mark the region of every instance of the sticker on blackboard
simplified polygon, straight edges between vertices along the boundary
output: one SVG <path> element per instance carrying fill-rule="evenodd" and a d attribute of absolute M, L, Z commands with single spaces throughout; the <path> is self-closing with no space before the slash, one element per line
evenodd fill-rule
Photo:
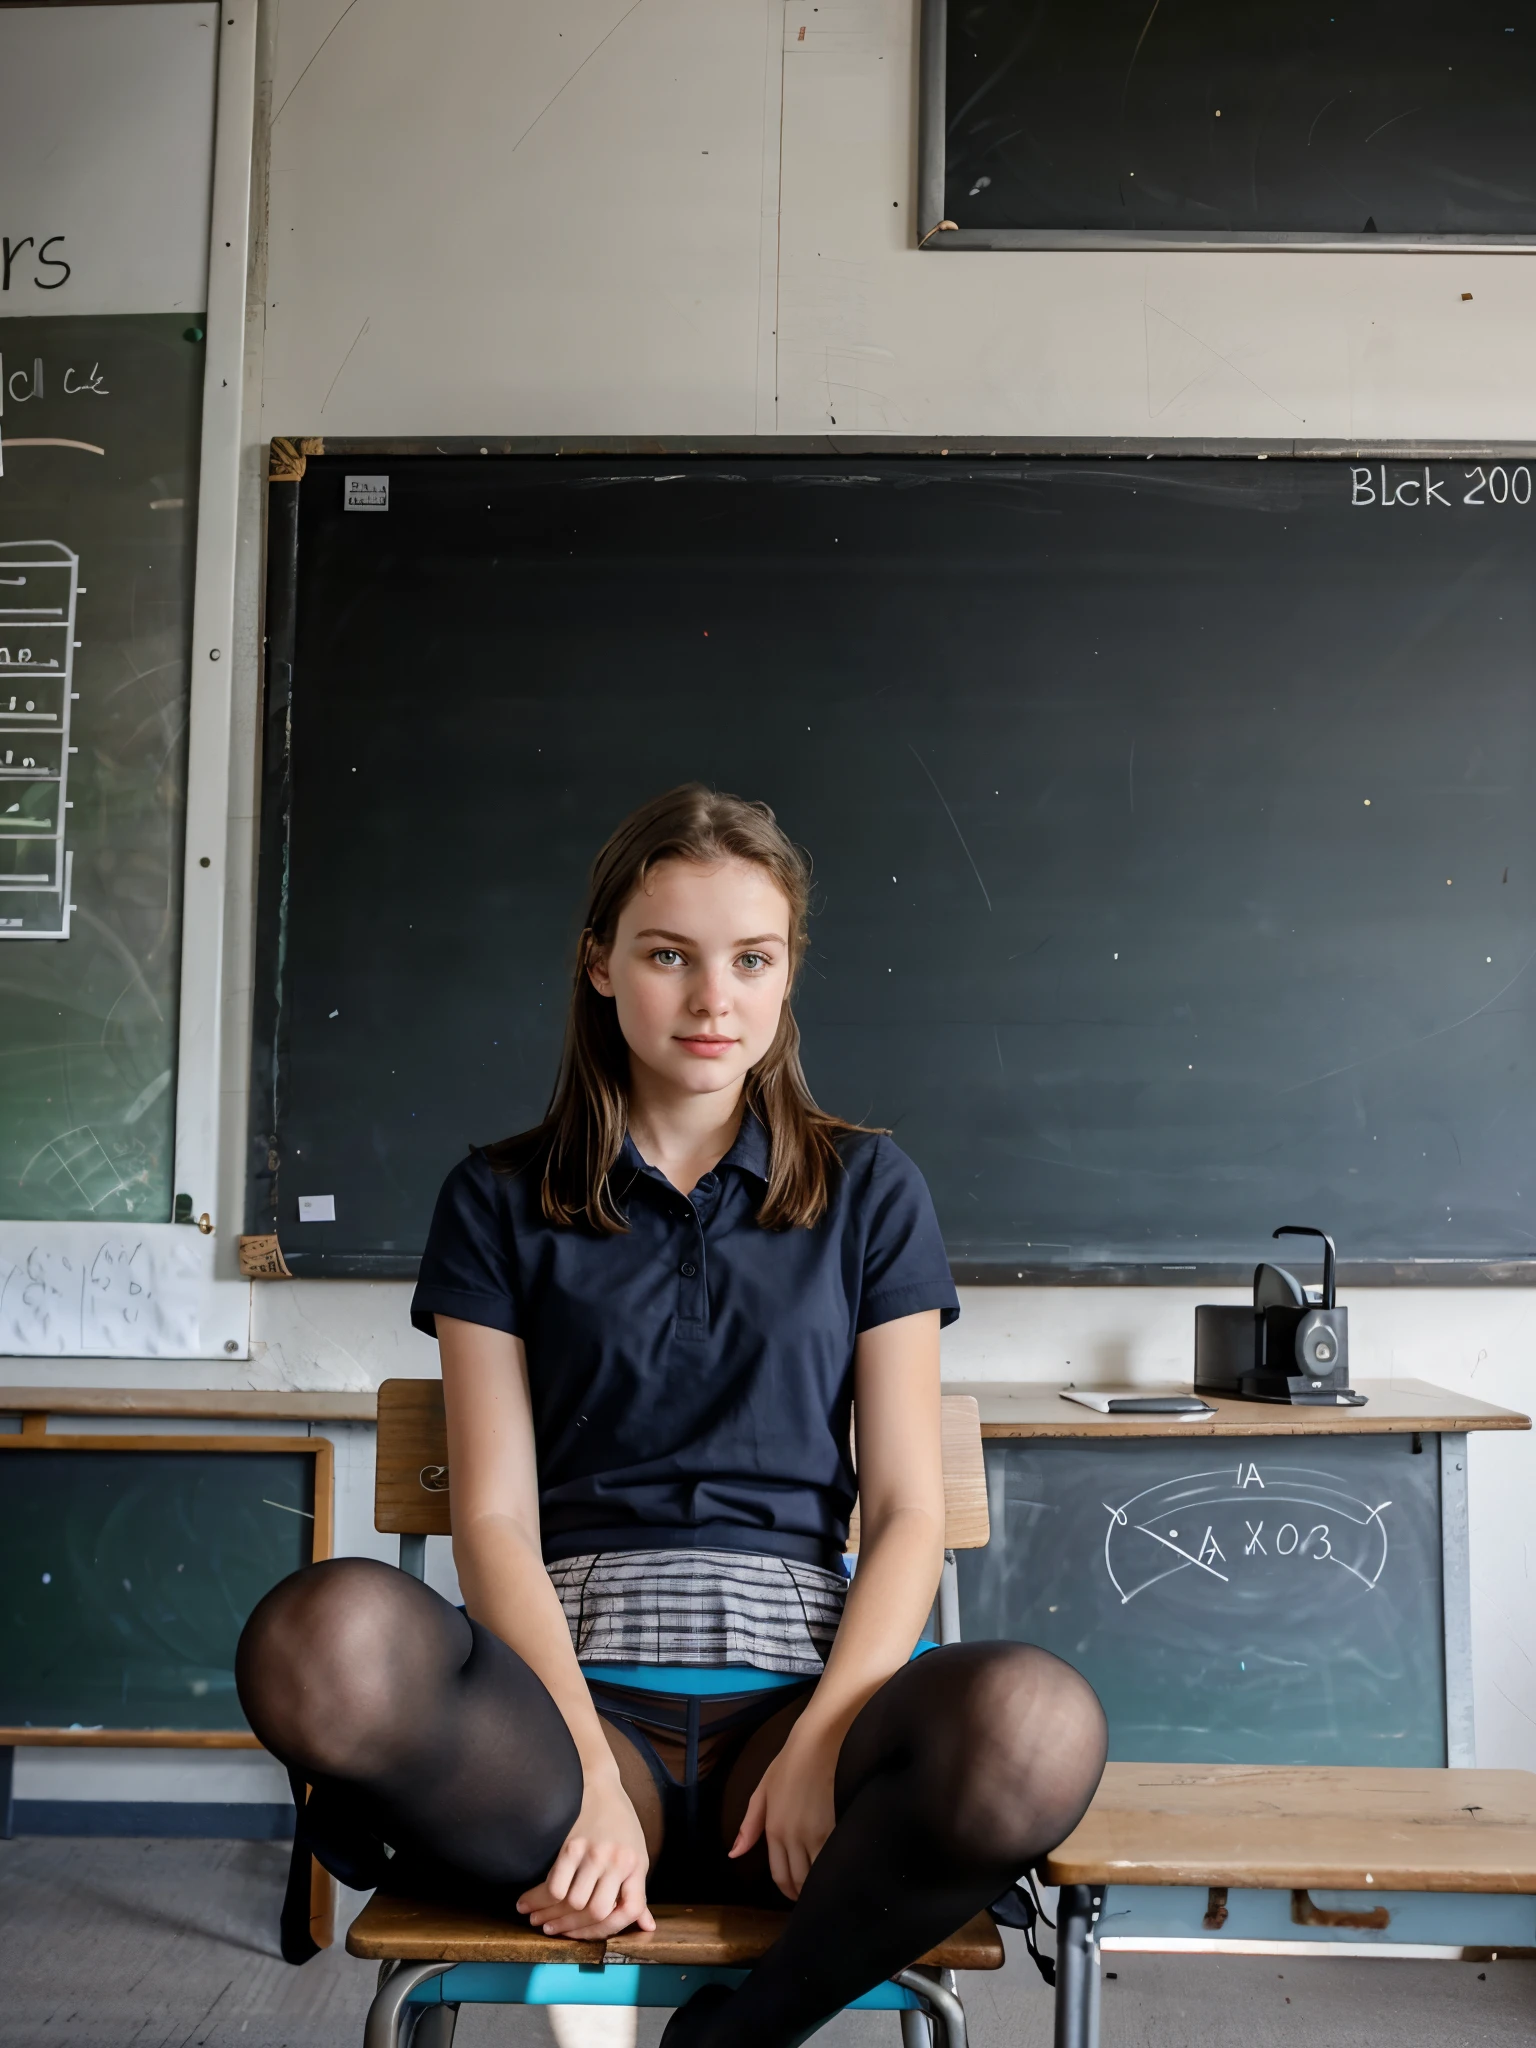
<path fill-rule="evenodd" d="M 389 477 L 385 475 L 347 475 L 345 479 L 343 509 L 347 511 L 386 512 L 389 508 Z"/>
<path fill-rule="evenodd" d="M 334 1194 L 300 1196 L 298 1200 L 299 1222 L 332 1222 L 336 1220 Z"/>

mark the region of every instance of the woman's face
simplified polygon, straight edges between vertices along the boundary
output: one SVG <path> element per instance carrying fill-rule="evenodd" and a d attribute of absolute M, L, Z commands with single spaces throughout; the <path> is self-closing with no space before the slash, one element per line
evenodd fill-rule
<path fill-rule="evenodd" d="M 611 951 L 593 959 L 588 972 L 596 990 L 615 1001 L 619 1024 L 634 1063 L 671 1087 L 690 1094 L 709 1094 L 737 1086 L 772 1044 L 788 992 L 790 909 L 786 898 L 763 868 L 734 858 L 709 866 L 675 858 L 659 864 L 621 912 Z"/>

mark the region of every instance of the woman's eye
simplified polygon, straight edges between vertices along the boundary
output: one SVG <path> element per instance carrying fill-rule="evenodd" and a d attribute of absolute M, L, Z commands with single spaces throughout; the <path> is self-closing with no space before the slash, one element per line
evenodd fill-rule
<path fill-rule="evenodd" d="M 681 964 L 682 956 L 676 949 L 668 948 L 654 950 L 651 957 L 657 964 L 666 967 Z"/>
<path fill-rule="evenodd" d="M 767 967 L 771 964 L 769 956 L 755 952 L 750 952 L 739 956 L 738 964 L 749 972 L 757 972 Z"/>

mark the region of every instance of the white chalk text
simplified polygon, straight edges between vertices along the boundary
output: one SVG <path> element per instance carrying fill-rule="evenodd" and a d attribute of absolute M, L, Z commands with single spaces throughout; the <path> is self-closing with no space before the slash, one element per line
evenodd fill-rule
<path fill-rule="evenodd" d="M 1480 507 L 1509 505 L 1528 506 L 1532 499 L 1532 474 L 1528 465 L 1480 464 L 1459 470 L 1435 472 L 1427 465 L 1410 469 L 1380 464 L 1351 466 L 1351 506 L 1420 509 L 1458 504 Z"/>

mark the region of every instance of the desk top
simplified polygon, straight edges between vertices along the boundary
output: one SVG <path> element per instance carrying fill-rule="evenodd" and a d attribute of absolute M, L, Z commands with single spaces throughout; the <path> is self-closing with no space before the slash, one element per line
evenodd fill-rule
<path fill-rule="evenodd" d="M 57 1386 L 0 1386 L 0 1415 L 32 1414 L 249 1419 L 284 1419 L 298 1421 L 374 1421 L 378 1402 L 373 1392 L 147 1389 Z"/>
<path fill-rule="evenodd" d="M 1136 1764 L 1109 1763 L 1094 1802 L 1078 1828 L 1041 1865 L 1041 1875 L 1051 1884 L 1214 1885 L 1275 1889 L 1536 1893 L 1536 1775 L 1524 1771 L 1393 1767 L 1275 1767 Z"/>
<path fill-rule="evenodd" d="M 1530 1417 L 1414 1380 L 1365 1381 L 1356 1383 L 1370 1398 L 1362 1409 L 1305 1409 L 1209 1397 L 1217 1415 L 1211 1418 L 1104 1415 L 1060 1399 L 1060 1383 L 1025 1384 L 997 1381 L 944 1384 L 945 1394 L 974 1396 L 979 1404 L 983 1437 L 1040 1437 L 1241 1436 L 1523 1430 L 1531 1427 Z M 372 1392 L 151 1389 L 0 1385 L 0 1413 L 207 1418 L 374 1421 L 378 1402 Z"/>
<path fill-rule="evenodd" d="M 1388 1381 L 1359 1380 L 1354 1385 L 1369 1398 L 1365 1408 L 1294 1407 L 1209 1396 L 1204 1397 L 1216 1411 L 1213 1417 L 1102 1414 L 1061 1398 L 1061 1382 L 1022 1385 L 1005 1382 L 945 1383 L 945 1393 L 974 1395 L 979 1405 L 983 1437 L 1112 1437 L 1201 1436 L 1235 1437 L 1522 1430 L 1531 1428 L 1530 1417 L 1413 1379 Z M 1149 1393 L 1166 1390 L 1149 1387 L 1136 1390 Z"/>

